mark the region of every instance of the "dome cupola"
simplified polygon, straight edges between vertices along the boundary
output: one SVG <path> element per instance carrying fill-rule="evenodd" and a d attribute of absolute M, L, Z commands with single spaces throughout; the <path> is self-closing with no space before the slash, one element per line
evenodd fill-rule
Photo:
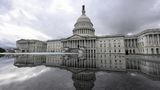
<path fill-rule="evenodd" d="M 76 34 L 84 36 L 93 36 L 95 31 L 93 27 L 93 25 L 91 21 L 86 15 L 85 12 L 86 14 L 85 7 L 83 4 L 82 9 L 82 14 L 78 19 L 74 26 L 73 33 L 74 34 Z"/>

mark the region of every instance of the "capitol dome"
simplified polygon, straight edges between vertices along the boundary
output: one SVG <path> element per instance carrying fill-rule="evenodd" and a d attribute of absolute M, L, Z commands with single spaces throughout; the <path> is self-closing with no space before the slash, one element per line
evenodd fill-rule
<path fill-rule="evenodd" d="M 83 4 L 82 9 L 82 14 L 77 20 L 77 21 L 74 26 L 73 33 L 74 34 L 76 34 L 84 36 L 93 36 L 95 31 L 93 27 L 93 25 L 90 19 L 88 19 L 90 18 L 86 16 L 85 11 L 85 7 Z"/>
<path fill-rule="evenodd" d="M 82 22 L 90 22 L 91 23 L 90 19 L 88 19 L 90 18 L 83 14 L 78 18 L 77 23 Z"/>

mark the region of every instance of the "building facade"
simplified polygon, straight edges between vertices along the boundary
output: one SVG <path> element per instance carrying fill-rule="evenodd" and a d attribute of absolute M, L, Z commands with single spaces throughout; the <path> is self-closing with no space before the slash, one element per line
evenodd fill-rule
<path fill-rule="evenodd" d="M 37 40 L 33 40 L 21 39 L 22 40 L 18 40 L 16 43 L 17 48 L 17 52 L 46 52 L 47 45 L 46 42 L 41 41 Z"/>
<path fill-rule="evenodd" d="M 47 43 L 47 52 L 62 52 L 63 50 L 63 44 L 60 39 L 56 40 L 48 40 Z"/>
<path fill-rule="evenodd" d="M 86 16 L 85 6 L 83 4 L 82 9 L 82 14 L 77 20 L 75 24 L 74 23 L 73 35 L 67 38 L 60 39 L 54 40 L 48 40 L 47 43 L 46 51 L 49 52 L 62 52 L 67 48 L 71 50 L 72 51 L 75 49 L 83 48 L 84 49 L 86 53 L 105 53 L 128 54 L 160 54 L 160 29 L 156 28 L 154 29 L 150 29 L 142 31 L 142 32 L 135 35 L 115 35 L 97 36 L 95 34 L 95 29 L 93 28 L 93 24 L 89 18 L 90 17 Z M 28 43 L 25 44 L 18 44 L 17 47 L 19 48 L 23 47 L 25 51 L 26 50 L 29 50 L 29 52 L 33 50 L 34 49 L 26 49 L 34 47 L 34 43 L 32 47 L 32 44 L 28 45 Z"/>
<path fill-rule="evenodd" d="M 111 36 L 99 36 L 96 41 L 96 49 L 97 53 L 109 53 L 107 54 L 113 53 L 117 53 L 121 54 L 125 53 L 124 37 L 123 35 L 113 35 Z"/>
<path fill-rule="evenodd" d="M 137 40 L 139 52 L 141 54 L 160 54 L 160 29 L 149 29 L 147 30 L 146 30 L 138 34 L 137 38 L 138 42 Z"/>

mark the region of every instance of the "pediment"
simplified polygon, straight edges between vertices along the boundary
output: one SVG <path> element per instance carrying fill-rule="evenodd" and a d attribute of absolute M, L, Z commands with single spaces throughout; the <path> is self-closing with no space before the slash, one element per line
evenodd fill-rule
<path fill-rule="evenodd" d="M 85 38 L 79 35 L 71 35 L 73 36 L 66 38 L 69 39 L 85 39 Z"/>

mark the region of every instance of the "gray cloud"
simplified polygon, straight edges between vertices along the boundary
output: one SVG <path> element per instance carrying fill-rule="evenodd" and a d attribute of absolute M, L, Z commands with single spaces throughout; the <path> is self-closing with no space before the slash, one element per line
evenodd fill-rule
<path fill-rule="evenodd" d="M 160 21 L 159 13 L 159 9 L 158 12 L 156 12 L 153 10 L 154 5 L 157 3 L 157 0 L 140 0 L 142 1 L 136 0 L 118 0 L 117 2 L 114 0 L 112 0 L 114 2 L 109 2 L 111 0 L 105 2 L 104 2 L 98 7 L 102 7 L 97 9 L 96 19 L 99 19 L 100 24 L 103 24 L 104 28 L 101 29 L 100 32 L 97 30 L 97 32 L 101 33 L 101 32 L 108 33 L 120 33 L 125 34 L 139 30 L 140 27 L 146 24 L 154 23 L 155 22 Z M 109 3 L 110 3 L 110 5 L 106 5 Z M 99 23 L 95 24 L 98 25 L 98 24 Z M 97 1 L 96 3 L 98 3 Z M 107 30 L 108 29 L 110 30 Z"/>
<path fill-rule="evenodd" d="M 97 35 L 104 34 L 116 34 L 121 33 L 119 34 L 136 33 L 142 31 L 141 27 L 142 28 L 144 28 L 150 26 L 154 26 L 155 28 L 159 27 L 160 23 L 160 1 L 158 0 L 100 0 L 102 1 L 96 0 L 87 0 L 83 2 L 82 1 L 68 0 L 46 0 L 48 1 L 40 0 L 34 0 L 36 1 L 30 0 L 25 1 L 19 0 L 13 0 L 12 2 L 9 0 L 1 0 L 0 3 L 0 10 L 6 11 L 7 10 L 14 11 L 12 12 L 3 12 L 7 14 L 10 19 L 9 21 L 4 20 L 0 22 L 1 23 L 7 23 L 12 24 L 18 26 L 23 26 L 28 27 L 39 32 L 43 33 L 48 36 L 54 39 L 59 38 L 67 37 L 71 35 L 76 21 L 81 14 L 81 5 L 84 4 L 86 5 L 86 13 L 93 23 Z"/>
<path fill-rule="evenodd" d="M 0 11 L 1 13 L 9 10 L 13 7 L 12 6 L 11 0 L 0 0 Z"/>

